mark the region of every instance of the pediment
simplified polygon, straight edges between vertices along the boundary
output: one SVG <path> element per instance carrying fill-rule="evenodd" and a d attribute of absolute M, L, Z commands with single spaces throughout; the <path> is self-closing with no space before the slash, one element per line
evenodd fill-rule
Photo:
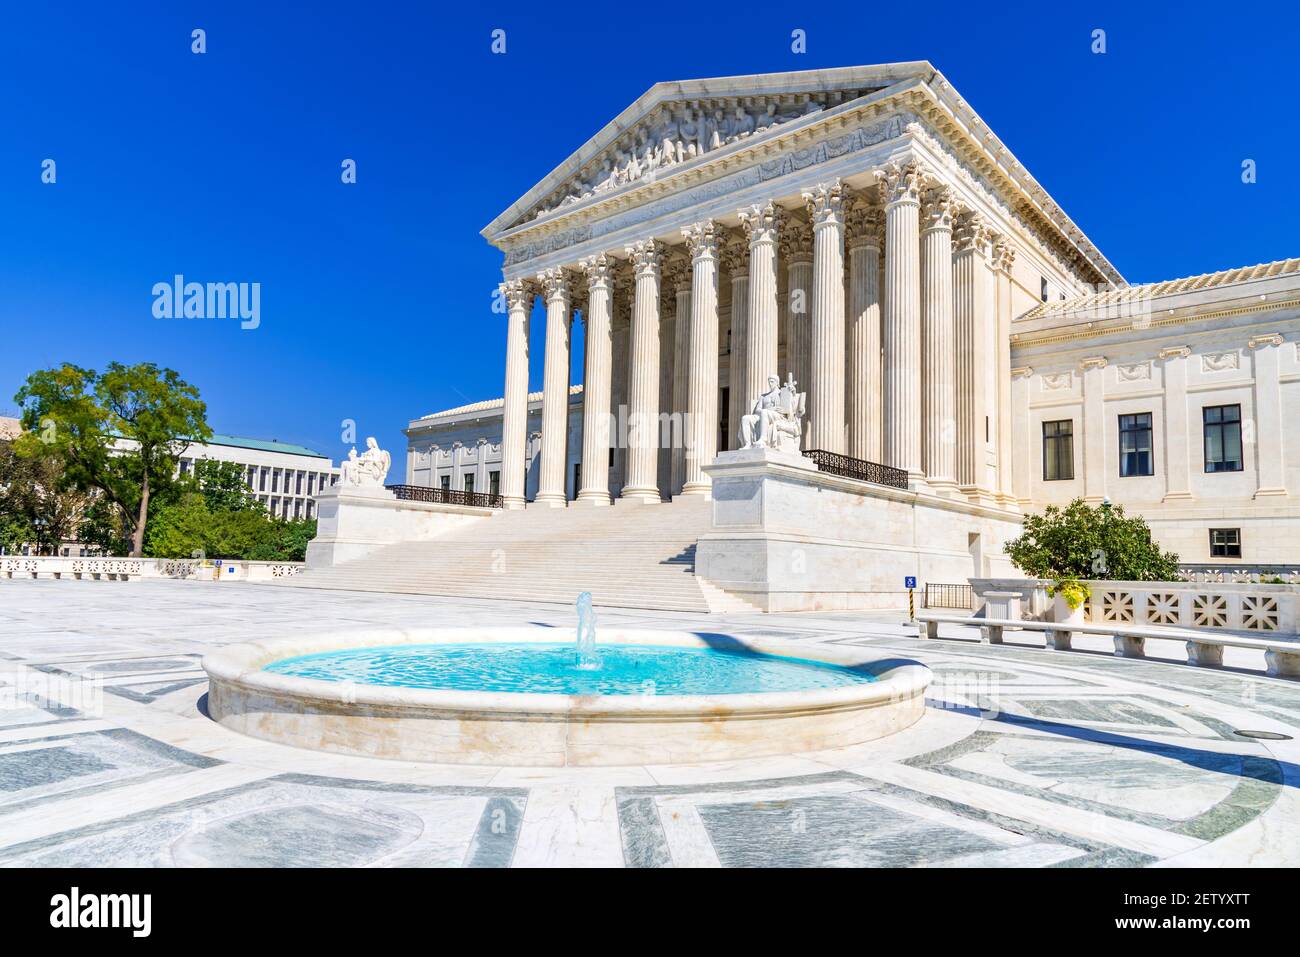
<path fill-rule="evenodd" d="M 926 62 L 658 83 L 482 231 L 488 238 L 559 211 L 594 201 L 627 185 L 658 179 L 707 155 L 740 143 L 772 135 L 781 127 L 872 94 L 896 84 L 933 75 L 934 69 Z"/>

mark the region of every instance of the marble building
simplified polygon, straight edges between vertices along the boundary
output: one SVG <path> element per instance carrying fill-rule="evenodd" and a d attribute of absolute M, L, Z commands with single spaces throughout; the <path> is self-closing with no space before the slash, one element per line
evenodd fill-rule
<path fill-rule="evenodd" d="M 505 397 L 411 421 L 406 482 L 498 491 L 508 509 L 658 501 L 711 494 L 717 453 L 738 447 L 739 422 L 771 374 L 792 375 L 808 398 L 802 447 L 902 469 L 908 492 L 955 515 L 1013 524 L 1023 512 L 1076 497 L 1121 503 L 1149 518 L 1157 535 L 1187 561 L 1281 563 L 1300 555 L 1300 439 L 1289 425 L 1300 411 L 1300 260 L 1141 286 L 1130 285 L 935 68 L 922 62 L 656 84 L 489 224 L 482 235 L 504 253 Z M 544 323 L 544 388 L 528 393 L 529 329 Z M 585 325 L 584 387 L 569 383 L 573 322 Z M 681 422 L 682 442 L 657 442 L 664 416 Z"/>

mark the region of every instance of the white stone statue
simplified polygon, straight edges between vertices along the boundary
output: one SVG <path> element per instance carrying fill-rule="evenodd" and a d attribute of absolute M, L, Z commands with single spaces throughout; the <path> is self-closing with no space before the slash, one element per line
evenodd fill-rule
<path fill-rule="evenodd" d="M 767 448 L 778 451 L 799 454 L 802 431 L 802 420 L 805 413 L 806 395 L 796 391 L 796 383 L 792 376 L 788 375 L 786 384 L 781 387 L 779 376 L 773 374 L 768 377 L 768 390 L 756 399 L 749 414 L 742 417 L 740 438 L 744 449 Z"/>
<path fill-rule="evenodd" d="M 350 450 L 347 459 L 342 462 L 340 468 L 340 484 L 346 486 L 383 488 L 391 463 L 391 456 L 387 451 L 380 449 L 374 436 L 366 439 L 367 450 L 359 455 L 354 446 Z"/>

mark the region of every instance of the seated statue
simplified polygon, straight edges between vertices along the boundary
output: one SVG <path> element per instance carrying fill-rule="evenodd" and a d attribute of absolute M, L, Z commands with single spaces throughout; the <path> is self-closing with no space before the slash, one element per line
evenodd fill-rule
<path fill-rule="evenodd" d="M 805 413 L 806 395 L 795 391 L 796 383 L 790 374 L 785 385 L 781 387 L 779 377 L 774 374 L 768 377 L 768 390 L 755 400 L 750 414 L 742 417 L 740 438 L 744 449 L 764 447 L 779 451 L 798 454 L 802 433 L 802 420 Z"/>
<path fill-rule="evenodd" d="M 347 459 L 342 462 L 340 468 L 340 484 L 346 486 L 366 486 L 382 488 L 391 465 L 391 458 L 388 452 L 379 448 L 375 437 L 368 437 L 366 441 L 367 447 L 365 452 L 359 455 L 354 446 L 350 451 Z"/>

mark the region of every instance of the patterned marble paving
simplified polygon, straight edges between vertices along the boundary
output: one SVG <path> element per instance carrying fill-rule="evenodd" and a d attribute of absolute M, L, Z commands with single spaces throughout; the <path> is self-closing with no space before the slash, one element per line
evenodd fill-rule
<path fill-rule="evenodd" d="M 1300 735 L 1300 683 L 1265 677 L 1244 658 L 1221 670 L 960 640 L 918 642 L 895 614 L 714 617 L 607 611 L 601 623 L 693 629 L 747 637 L 858 644 L 924 661 L 935 673 L 927 714 L 917 726 L 879 742 L 854 748 L 729 764 L 590 769 L 544 769 L 419 765 L 295 750 L 238 736 L 206 720 L 198 705 L 207 685 L 199 664 L 202 653 L 229 642 L 308 628 L 429 623 L 571 625 L 570 611 L 553 606 L 292 590 L 235 583 L 6 581 L 0 585 L 0 866 L 633 866 L 1058 867 L 1300 863 L 1300 747 L 1295 740 L 1258 741 L 1235 734 L 1244 727 Z M 103 692 L 73 701 L 69 687 Z"/>

